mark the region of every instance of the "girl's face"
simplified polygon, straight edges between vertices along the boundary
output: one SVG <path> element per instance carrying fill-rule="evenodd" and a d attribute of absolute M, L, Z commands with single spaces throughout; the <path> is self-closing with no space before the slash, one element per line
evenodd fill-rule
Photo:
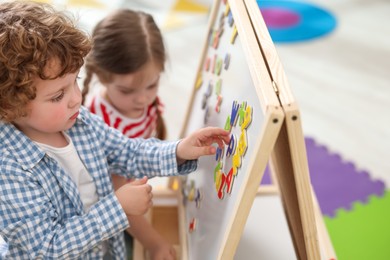
<path fill-rule="evenodd" d="M 127 74 L 114 74 L 111 82 L 105 84 L 106 88 L 106 92 L 104 94 L 105 99 L 119 112 L 125 116 L 131 118 L 137 118 L 141 117 L 148 106 L 153 103 L 157 95 L 160 76 L 161 71 L 161 67 L 152 62 L 149 62 L 136 72 Z"/>
<path fill-rule="evenodd" d="M 32 140 L 39 142 L 53 145 L 53 141 L 58 140 L 58 137 L 62 136 L 61 132 L 66 130 L 73 126 L 79 113 L 79 109 L 81 105 L 81 93 L 77 81 L 78 72 L 66 74 L 62 77 L 51 80 L 43 80 L 38 77 L 34 78 L 34 84 L 36 88 L 36 98 L 27 104 L 27 116 L 15 120 L 14 124 Z M 46 74 L 50 76 L 59 71 L 58 63 L 54 61 L 48 64 Z"/>

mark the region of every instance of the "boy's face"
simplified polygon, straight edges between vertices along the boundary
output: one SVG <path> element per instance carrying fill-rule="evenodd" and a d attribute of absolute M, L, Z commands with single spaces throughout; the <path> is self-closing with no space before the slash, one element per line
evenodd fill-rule
<path fill-rule="evenodd" d="M 156 98 L 157 95 L 161 68 L 153 62 L 149 62 L 139 70 L 133 73 L 125 74 L 114 74 L 110 83 L 105 84 L 106 88 L 105 97 L 115 109 L 122 114 L 130 118 L 138 118 L 142 116 L 148 106 L 152 104 Z"/>
<path fill-rule="evenodd" d="M 78 72 L 66 74 L 62 77 L 51 80 L 43 80 L 38 77 L 33 81 L 36 88 L 36 98 L 28 103 L 27 108 L 28 116 L 17 119 L 14 124 L 32 140 L 44 143 L 50 142 L 50 138 L 57 136 L 60 132 L 68 129 L 74 125 L 78 114 L 81 103 L 81 93 L 77 81 L 77 76 Z M 54 75 L 58 70 L 58 64 L 54 61 L 47 65 L 46 75 Z"/>

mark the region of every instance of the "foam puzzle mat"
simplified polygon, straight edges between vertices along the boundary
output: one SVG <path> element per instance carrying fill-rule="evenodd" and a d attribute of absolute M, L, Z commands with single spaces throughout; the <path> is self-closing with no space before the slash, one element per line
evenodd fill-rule
<path fill-rule="evenodd" d="M 326 146 L 320 144 L 310 137 L 306 137 L 305 141 L 311 182 L 319 203 L 325 222 L 329 234 L 338 259 L 344 260 L 353 259 L 376 259 L 381 260 L 389 259 L 390 255 L 390 247 L 388 246 L 390 239 L 390 191 L 381 180 L 373 179 L 367 171 L 358 170 L 352 162 L 343 160 L 342 155 L 329 151 Z M 271 184 L 270 171 L 268 167 L 261 184 Z"/>

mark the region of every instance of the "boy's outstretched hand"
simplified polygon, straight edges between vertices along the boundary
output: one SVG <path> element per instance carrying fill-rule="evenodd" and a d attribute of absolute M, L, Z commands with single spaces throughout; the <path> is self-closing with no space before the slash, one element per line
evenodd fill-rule
<path fill-rule="evenodd" d="M 177 147 L 177 158 L 178 164 L 182 164 L 186 160 L 190 160 L 197 159 L 201 156 L 207 155 L 211 155 L 216 153 L 216 148 L 211 144 L 217 143 L 220 148 L 223 148 L 224 144 L 229 144 L 230 140 L 230 133 L 223 129 L 216 127 L 207 127 L 198 130 L 187 137 L 181 140 Z"/>

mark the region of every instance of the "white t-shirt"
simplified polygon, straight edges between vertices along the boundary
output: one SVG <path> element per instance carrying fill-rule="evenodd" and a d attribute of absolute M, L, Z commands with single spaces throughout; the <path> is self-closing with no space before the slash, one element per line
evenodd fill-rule
<path fill-rule="evenodd" d="M 64 135 L 68 142 L 67 146 L 59 148 L 36 142 L 50 157 L 54 158 L 71 178 L 76 185 L 80 193 L 81 200 L 84 205 L 84 210 L 87 212 L 89 208 L 99 200 L 98 197 L 95 184 L 93 179 L 88 172 L 81 160 L 76 150 L 70 137 L 64 133 Z"/>
<path fill-rule="evenodd" d="M 64 133 L 63 133 L 68 142 L 67 146 L 59 148 L 36 142 L 48 155 L 57 161 L 64 170 L 71 178 L 76 185 L 78 190 L 80 194 L 81 201 L 83 202 L 85 212 L 87 212 L 91 206 L 99 200 L 96 189 L 96 186 L 93 179 L 87 170 L 85 166 L 81 160 L 78 154 L 70 137 Z M 106 253 L 108 249 L 106 241 L 103 244 L 103 252 Z"/>

